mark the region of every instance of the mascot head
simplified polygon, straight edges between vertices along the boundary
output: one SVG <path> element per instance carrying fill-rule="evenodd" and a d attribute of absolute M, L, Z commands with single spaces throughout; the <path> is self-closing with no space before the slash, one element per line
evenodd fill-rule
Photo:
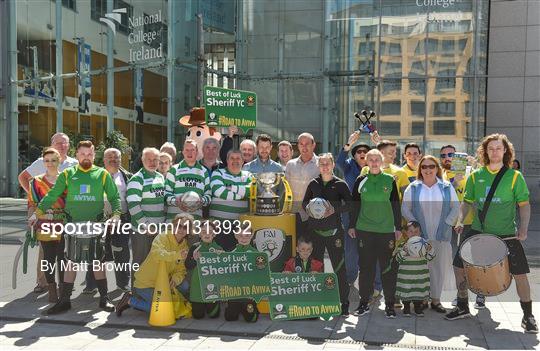
<path fill-rule="evenodd" d="M 196 141 L 198 148 L 198 160 L 202 159 L 203 155 L 202 151 L 203 147 L 203 143 L 205 139 L 209 138 L 213 138 L 219 141 L 221 140 L 221 134 L 217 132 L 215 128 L 207 126 L 205 120 L 205 107 L 195 107 L 190 110 L 190 114 L 180 118 L 179 123 L 183 126 L 188 129 L 186 137 Z"/>

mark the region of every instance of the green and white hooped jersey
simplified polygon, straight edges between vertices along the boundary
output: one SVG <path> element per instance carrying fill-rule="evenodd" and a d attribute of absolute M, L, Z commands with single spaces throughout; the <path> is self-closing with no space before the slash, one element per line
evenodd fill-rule
<path fill-rule="evenodd" d="M 211 180 L 212 198 L 209 214 L 211 218 L 224 219 L 238 219 L 240 215 L 249 211 L 249 203 L 250 187 L 252 180 L 252 174 L 247 171 L 242 171 L 237 175 L 232 174 L 226 169 L 219 169 L 213 172 Z"/>
<path fill-rule="evenodd" d="M 165 196 L 167 207 L 167 220 L 171 220 L 182 211 L 175 204 L 176 197 L 192 190 L 201 196 L 204 206 L 209 205 L 211 198 L 210 179 L 208 175 L 208 171 L 197 161 L 193 167 L 188 166 L 184 159 L 177 165 L 172 167 L 168 173 L 165 182 Z M 190 214 L 197 218 L 202 218 L 202 208 Z"/>
<path fill-rule="evenodd" d="M 126 199 L 128 204 L 128 208 L 131 215 L 132 225 L 136 227 L 142 222 L 161 223 L 165 221 L 165 180 L 162 174 L 158 172 L 152 173 L 143 168 L 134 174 L 128 183 L 127 188 L 127 195 Z"/>

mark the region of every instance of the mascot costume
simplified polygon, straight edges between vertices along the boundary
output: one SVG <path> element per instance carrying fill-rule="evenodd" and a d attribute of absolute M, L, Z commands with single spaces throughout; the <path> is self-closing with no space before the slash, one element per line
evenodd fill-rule
<path fill-rule="evenodd" d="M 206 126 L 205 117 L 205 107 L 195 107 L 190 110 L 190 114 L 180 118 L 179 123 L 183 126 L 188 129 L 186 136 L 187 139 L 191 139 L 196 141 L 198 148 L 198 155 L 197 159 L 201 160 L 203 156 L 202 152 L 203 144 L 204 140 L 208 138 L 213 138 L 220 142 L 221 138 L 221 134 L 217 132 L 215 128 Z"/>

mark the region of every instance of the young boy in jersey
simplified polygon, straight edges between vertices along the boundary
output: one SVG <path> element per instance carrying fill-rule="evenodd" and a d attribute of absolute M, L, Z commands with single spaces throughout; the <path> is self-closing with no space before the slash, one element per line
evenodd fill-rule
<path fill-rule="evenodd" d="M 205 302 L 201 295 L 199 276 L 195 270 L 197 262 L 200 257 L 201 253 L 208 252 L 214 252 L 218 253 L 224 251 L 221 247 L 214 242 L 216 228 L 212 221 L 206 220 L 201 223 L 200 241 L 192 245 L 189 250 L 185 263 L 187 270 L 192 272 L 189 299 L 192 305 L 192 315 L 194 319 L 203 319 L 206 313 L 211 318 L 217 318 L 220 314 L 220 302 Z"/>
<path fill-rule="evenodd" d="M 225 310 L 225 320 L 230 321 L 234 321 L 238 320 L 240 314 L 242 314 L 246 322 L 256 322 L 258 319 L 259 312 L 255 301 L 251 299 L 237 299 L 227 301 L 227 306 Z M 236 247 L 230 252 L 259 252 L 251 244 L 251 242 L 253 235 L 250 228 L 242 227 L 240 233 L 234 235 L 237 242 Z"/>
<path fill-rule="evenodd" d="M 297 255 L 293 257 L 286 261 L 283 271 L 283 273 L 323 273 L 323 263 L 316 259 L 311 256 L 313 251 L 313 243 L 306 238 L 301 236 L 297 241 L 296 249 Z"/>

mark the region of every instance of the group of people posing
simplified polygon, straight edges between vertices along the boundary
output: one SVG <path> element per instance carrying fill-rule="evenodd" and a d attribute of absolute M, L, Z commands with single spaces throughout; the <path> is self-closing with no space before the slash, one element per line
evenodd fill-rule
<path fill-rule="evenodd" d="M 97 257 L 100 261 L 131 262 L 141 265 L 137 272 L 116 272 L 116 286 L 126 292 L 115 307 L 109 299 L 105 272 L 99 268 L 87 274 L 85 291 L 98 287 L 100 308 L 120 314 L 129 307 L 149 312 L 156 279 L 158 261 L 166 261 L 171 287 L 191 302 L 193 318 L 216 317 L 220 315 L 220 303 L 205 303 L 200 294 L 197 274 L 192 274 L 201 252 L 257 250 L 251 246 L 252 233 L 248 230 L 238 231 L 230 225 L 216 229 L 216 222 L 234 221 L 249 210 L 249 196 L 253 177 L 262 172 L 284 172 L 293 194 L 292 210 L 296 215 L 297 255 L 286 262 L 284 271 L 305 272 L 322 272 L 325 250 L 338 279 L 343 316 L 349 314 L 349 288 L 358 278 L 360 302 L 354 313 L 360 317 L 370 312 L 370 302 L 384 295 L 385 316 L 395 319 L 397 306 L 403 306 L 403 315 L 411 316 L 411 304 L 417 316 L 422 316 L 426 307 L 452 320 L 470 316 L 466 282 L 458 247 L 466 238 L 479 233 L 489 233 L 504 238 L 509 250 L 510 272 L 514 277 L 523 312 L 522 326 L 528 333 L 539 331 L 534 318 L 527 274 L 530 270 L 520 241 L 526 240 L 530 215 L 529 192 L 522 174 L 513 168 L 514 148 L 505 135 L 495 134 L 485 137 L 471 163 L 470 173 L 453 172 L 451 167 L 456 148 L 450 144 L 441 148 L 439 157 L 424 155 L 419 145 L 411 143 L 404 147 L 405 166 L 394 165 L 398 146 L 395 142 L 374 137 L 375 147 L 359 142 L 361 132 L 355 131 L 336 158 L 330 153 L 315 155 L 316 142 L 311 134 L 302 132 L 297 141 L 299 156 L 293 159 L 293 146 L 287 140 L 279 143 L 279 162 L 271 160 L 272 139 L 263 133 L 254 141 L 247 139 L 240 144 L 240 149 L 233 149 L 231 134 L 221 143 L 211 137 L 202 144 L 202 159 L 198 159 L 198 144 L 187 138 L 182 149 L 183 158 L 177 165 L 175 144 L 167 143 L 159 149 L 148 147 L 142 151 L 142 166 L 133 176 L 120 167 L 121 153 L 115 149 L 107 149 L 104 154 L 104 168 L 94 165 L 95 150 L 90 140 L 77 144 L 76 160 L 66 156 L 70 141 L 65 134 L 56 133 L 40 158 L 19 175 L 19 180 L 29 197 L 29 224 L 35 227 L 47 221 L 79 222 L 108 220 L 114 222 L 129 222 L 136 228 L 167 222 L 175 222 L 174 230 L 156 234 L 147 232 L 130 235 L 109 235 Z M 76 254 L 77 241 L 64 234 L 56 238 L 39 236 L 43 259 L 50 263 L 67 261 L 64 270 L 58 270 L 60 283 L 57 288 L 54 271 L 43 272 L 52 305 L 47 314 L 61 313 L 71 308 L 70 298 L 76 273 L 71 263 L 80 259 Z M 224 318 L 235 321 L 241 313 L 246 321 L 256 321 L 258 314 L 256 304 L 251 300 L 227 301 Z M 441 302 L 442 289 L 455 279 L 457 290 L 456 306 L 448 312 Z M 491 185 L 500 171 L 502 175 L 485 218 L 478 219 Z M 310 201 L 322 197 L 329 205 L 321 219 L 310 215 Z M 186 192 L 196 192 L 202 205 L 194 210 L 181 200 Z M 192 235 L 187 224 L 195 219 L 205 221 L 200 235 Z M 421 239 L 427 244 L 420 254 L 411 252 L 406 243 Z M 476 307 L 485 308 L 484 298 L 478 295 Z M 334 172 L 336 167 L 344 177 L 339 179 Z"/>

